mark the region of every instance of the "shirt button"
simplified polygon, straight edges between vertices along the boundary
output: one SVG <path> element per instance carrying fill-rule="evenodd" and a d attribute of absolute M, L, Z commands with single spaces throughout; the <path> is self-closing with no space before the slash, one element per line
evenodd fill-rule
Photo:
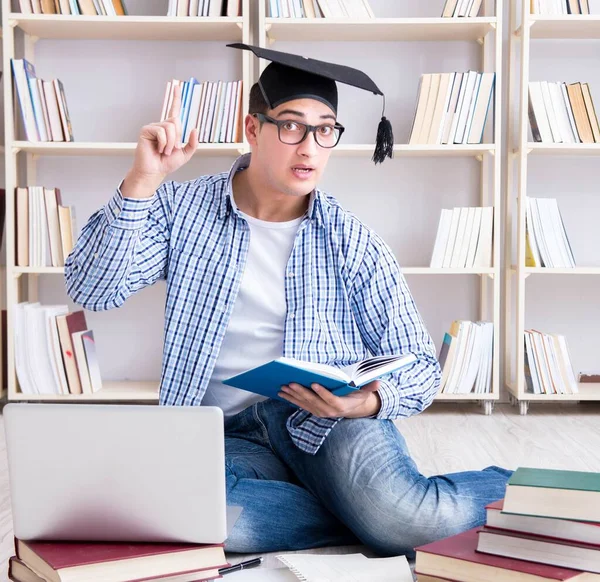
<path fill-rule="evenodd" d="M 295 314 L 293 313 L 289 315 L 290 319 L 294 319 L 295 318 Z"/>
<path fill-rule="evenodd" d="M 294 273 L 295 272 L 291 271 L 289 273 L 288 271 L 288 276 L 289 278 L 294 277 Z"/>

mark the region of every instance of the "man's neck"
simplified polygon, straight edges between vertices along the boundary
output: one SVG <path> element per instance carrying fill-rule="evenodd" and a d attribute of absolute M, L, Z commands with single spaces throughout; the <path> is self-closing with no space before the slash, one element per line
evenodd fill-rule
<path fill-rule="evenodd" d="M 297 196 L 287 195 L 283 193 L 271 191 L 261 183 L 251 165 L 246 170 L 236 172 L 232 181 L 232 190 L 236 205 L 242 212 L 260 220 L 272 222 L 286 222 L 300 217 L 307 211 L 311 195 Z"/>

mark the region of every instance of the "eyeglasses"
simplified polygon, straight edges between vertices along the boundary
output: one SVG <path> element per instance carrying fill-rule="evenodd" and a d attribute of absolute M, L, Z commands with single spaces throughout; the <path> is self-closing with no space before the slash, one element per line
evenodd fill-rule
<path fill-rule="evenodd" d="M 317 144 L 324 148 L 332 148 L 337 145 L 345 129 L 342 125 L 338 123 L 315 126 L 292 120 L 278 120 L 266 115 L 259 113 L 255 113 L 254 116 L 262 122 L 272 123 L 278 127 L 278 137 L 281 142 L 288 145 L 297 145 L 301 143 L 305 140 L 309 133 L 313 133 Z"/>

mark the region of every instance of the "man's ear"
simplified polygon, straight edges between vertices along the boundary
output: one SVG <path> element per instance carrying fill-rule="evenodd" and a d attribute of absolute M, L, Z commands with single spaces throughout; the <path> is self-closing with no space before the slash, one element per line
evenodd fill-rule
<path fill-rule="evenodd" d="M 256 145 L 258 136 L 260 132 L 260 124 L 259 120 L 250 114 L 245 117 L 244 123 L 245 127 L 245 134 L 249 145 Z"/>

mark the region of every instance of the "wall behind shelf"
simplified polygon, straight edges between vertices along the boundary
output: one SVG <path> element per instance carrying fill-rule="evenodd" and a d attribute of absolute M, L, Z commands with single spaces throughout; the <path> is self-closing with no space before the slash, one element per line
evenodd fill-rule
<path fill-rule="evenodd" d="M 241 78 L 241 60 L 233 49 L 224 48 L 225 43 L 67 41 L 39 40 L 36 46 L 36 70 L 39 77 L 47 79 L 58 77 L 63 81 L 77 141 L 135 141 L 142 124 L 158 120 L 167 80 L 174 78 Z M 479 204 L 480 163 L 473 158 L 436 158 L 398 157 L 377 167 L 366 157 L 332 157 L 321 187 L 378 232 L 392 248 L 402 267 L 429 265 L 441 207 Z M 481 47 L 475 42 L 357 43 L 308 43 L 276 42 L 273 47 L 363 68 L 387 94 L 386 113 L 393 123 L 397 143 L 407 143 L 416 102 L 419 77 L 423 73 L 462 71 L 478 67 Z M 160 373 L 165 287 L 162 281 L 130 298 L 123 307 L 100 313 L 86 312 L 86 317 L 96 335 L 101 369 L 106 380 L 125 379 L 138 380 L 155 379 Z M 77 225 L 79 229 L 110 197 L 132 162 L 132 157 L 39 157 L 37 184 L 61 188 L 64 204 L 76 204 Z M 444 335 L 453 319 L 478 319 L 479 276 L 407 276 L 408 283 L 438 350 Z M 347 126 L 344 143 L 373 143 L 383 99 L 351 87 L 340 86 L 339 120 Z M 370 0 L 375 12 L 384 16 L 440 16 L 444 0 L 403 1 Z M 195 158 L 172 178 L 183 181 L 208 173 L 228 170 L 234 158 Z M 66 298 L 62 276 L 40 276 L 40 300 L 45 303 L 66 303 L 71 310 L 78 308 Z M 143 1 L 126 1 L 131 13 L 142 13 Z M 157 7 L 168 3 L 156 2 L 143 13 L 159 14 Z"/>

